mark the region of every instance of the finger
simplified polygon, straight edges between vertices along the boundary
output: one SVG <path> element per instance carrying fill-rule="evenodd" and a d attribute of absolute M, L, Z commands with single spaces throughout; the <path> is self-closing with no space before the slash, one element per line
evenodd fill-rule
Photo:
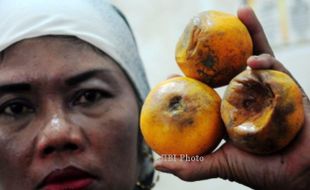
<path fill-rule="evenodd" d="M 226 157 L 221 149 L 211 154 L 209 154 L 203 157 L 202 161 L 197 160 L 193 161 L 186 161 L 179 159 L 173 161 L 169 161 L 162 159 L 155 161 L 154 165 L 157 170 L 167 173 L 170 173 L 175 175 L 181 179 L 187 181 L 194 181 L 219 177 L 227 179 L 229 175 L 226 171 L 229 171 L 229 167 L 227 164 L 227 160 L 225 160 Z"/>
<path fill-rule="evenodd" d="M 310 114 L 310 101 L 308 96 L 304 93 L 303 94 L 303 100 L 304 108 L 307 115 L 308 113 L 308 117 Z"/>
<path fill-rule="evenodd" d="M 266 36 L 263 29 L 254 12 L 252 8 L 246 6 L 246 7 L 239 8 L 238 12 L 237 14 L 240 20 L 244 23 L 248 30 L 252 38 L 253 44 L 253 53 L 254 55 L 258 55 L 264 53 L 270 54 L 270 55 L 274 56 L 273 52 L 270 46 Z"/>
<path fill-rule="evenodd" d="M 181 75 L 177 74 L 172 74 L 168 76 L 167 79 L 173 79 L 171 78 L 181 77 Z"/>
<path fill-rule="evenodd" d="M 252 56 L 248 58 L 247 62 L 248 66 L 252 68 L 253 69 L 271 69 L 280 71 L 285 73 L 291 76 L 292 76 L 290 73 L 279 61 L 269 54 L 262 54 L 258 56 Z"/>

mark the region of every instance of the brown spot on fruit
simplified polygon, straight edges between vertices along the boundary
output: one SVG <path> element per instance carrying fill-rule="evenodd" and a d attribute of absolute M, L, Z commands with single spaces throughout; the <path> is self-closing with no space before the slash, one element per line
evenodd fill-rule
<path fill-rule="evenodd" d="M 216 62 L 216 57 L 215 57 L 211 54 L 209 54 L 206 59 L 201 62 L 203 65 L 209 68 L 212 68 Z"/>
<path fill-rule="evenodd" d="M 183 127 L 187 127 L 192 125 L 194 122 L 193 118 L 186 118 L 180 121 L 180 125 Z"/>
<path fill-rule="evenodd" d="M 236 98 L 230 100 L 232 104 L 236 105 L 239 109 L 245 109 L 246 111 L 255 112 L 257 113 L 262 111 L 266 106 L 270 105 L 274 97 L 274 96 L 268 84 L 262 82 L 256 78 L 251 79 L 237 81 L 240 85 L 240 86 L 236 91 L 240 97 L 236 97 Z"/>

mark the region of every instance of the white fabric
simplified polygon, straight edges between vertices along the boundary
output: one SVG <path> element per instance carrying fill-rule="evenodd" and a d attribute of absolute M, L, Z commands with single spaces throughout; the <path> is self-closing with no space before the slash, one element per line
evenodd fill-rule
<path fill-rule="evenodd" d="M 148 87 L 146 77 L 144 71 L 133 36 L 129 27 L 124 20 L 112 5 L 108 2 L 104 0 L 0 0 L 0 51 L 21 40 L 36 37 L 47 35 L 66 35 L 75 36 L 95 46 L 113 58 L 129 76 L 135 87 L 141 99 L 145 98 L 148 91 Z"/>

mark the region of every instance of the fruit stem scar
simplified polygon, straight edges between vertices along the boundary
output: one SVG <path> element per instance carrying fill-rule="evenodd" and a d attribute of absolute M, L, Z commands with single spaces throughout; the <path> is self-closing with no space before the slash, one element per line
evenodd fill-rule
<path fill-rule="evenodd" d="M 175 96 L 170 99 L 168 108 L 170 112 L 179 110 L 182 106 L 181 102 L 182 98 L 181 96 Z"/>

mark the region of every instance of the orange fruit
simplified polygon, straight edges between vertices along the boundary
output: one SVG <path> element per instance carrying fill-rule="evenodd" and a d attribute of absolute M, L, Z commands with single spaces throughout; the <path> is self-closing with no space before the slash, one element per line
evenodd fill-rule
<path fill-rule="evenodd" d="M 300 130 L 304 120 L 304 112 L 302 98 L 302 93 L 300 89 L 293 79 L 286 74 L 275 70 L 246 70 L 241 73 L 232 80 L 226 90 L 221 105 L 221 115 L 226 127 L 229 136 L 235 145 L 249 152 L 264 154 L 272 153 L 281 149 L 288 145 Z"/>
<path fill-rule="evenodd" d="M 186 77 L 178 77 L 169 79 L 160 83 L 152 89 L 146 98 L 141 111 L 140 124 L 142 133 L 146 142 L 153 150 L 159 154 L 175 154 L 177 155 L 186 154 L 190 156 L 196 156 L 212 151 L 220 141 L 222 137 L 224 129 L 221 119 L 220 112 L 220 98 L 216 91 L 199 81 Z"/>
<path fill-rule="evenodd" d="M 177 44 L 176 49 L 176 61 L 184 74 L 189 77 L 202 81 L 212 87 L 218 87 L 228 84 L 231 79 L 246 68 L 246 60 L 252 53 L 253 47 L 251 37 L 247 29 L 241 21 L 236 16 L 217 11 L 207 11 L 201 13 L 194 17 L 186 27 Z"/>

